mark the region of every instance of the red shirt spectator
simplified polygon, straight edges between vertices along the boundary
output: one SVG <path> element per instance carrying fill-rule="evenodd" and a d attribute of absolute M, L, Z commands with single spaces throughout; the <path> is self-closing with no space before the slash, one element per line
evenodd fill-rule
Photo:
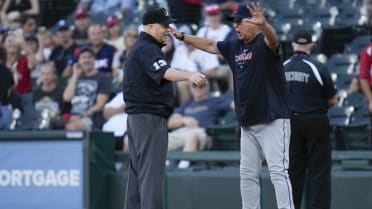
<path fill-rule="evenodd" d="M 363 49 L 360 55 L 360 71 L 359 76 L 360 78 L 364 78 L 368 80 L 369 86 L 372 86 L 371 70 L 372 60 L 372 44 L 370 44 L 363 48 Z"/>
<path fill-rule="evenodd" d="M 28 67 L 28 60 L 26 55 L 23 55 L 19 58 L 18 63 L 16 68 L 18 75 L 19 73 L 19 80 L 17 85 L 16 86 L 15 91 L 20 94 L 22 94 L 27 93 L 32 91 L 32 87 L 31 72 L 29 68 Z"/>

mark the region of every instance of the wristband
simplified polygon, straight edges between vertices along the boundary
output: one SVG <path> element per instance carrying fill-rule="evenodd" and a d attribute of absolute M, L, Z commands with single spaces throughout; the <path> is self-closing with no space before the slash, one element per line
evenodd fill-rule
<path fill-rule="evenodd" d="M 183 41 L 185 37 L 185 33 L 183 32 L 181 32 L 181 37 L 177 39 L 179 39 L 179 40 Z"/>

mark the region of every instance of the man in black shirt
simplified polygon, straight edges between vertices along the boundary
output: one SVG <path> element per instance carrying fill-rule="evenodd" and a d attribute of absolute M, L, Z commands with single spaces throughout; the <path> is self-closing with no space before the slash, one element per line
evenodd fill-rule
<path fill-rule="evenodd" d="M 328 108 L 336 104 L 336 91 L 329 73 L 326 68 L 310 58 L 310 53 L 313 46 L 311 34 L 305 31 L 299 31 L 294 37 L 292 44 L 294 51 L 294 55 L 284 62 L 286 80 L 288 85 L 291 114 L 291 134 L 289 152 L 289 172 L 293 190 L 293 196 L 295 207 L 297 209 L 301 208 L 301 202 L 304 186 L 306 173 L 308 176 L 307 186 L 308 191 L 307 196 L 307 209 L 330 209 L 331 195 L 331 144 L 329 136 L 330 130 L 329 122 L 327 116 Z"/>
<path fill-rule="evenodd" d="M 167 11 L 163 8 L 149 9 L 143 16 L 143 20 L 144 30 L 128 55 L 125 74 L 123 91 L 128 115 L 127 124 L 127 130 L 129 146 L 129 166 L 125 207 L 128 209 L 158 209 L 163 208 L 162 185 L 164 174 L 168 140 L 167 119 L 173 110 L 174 99 L 172 81 L 188 80 L 197 85 L 203 85 L 205 82 L 205 75 L 198 73 L 193 73 L 176 70 L 170 66 L 161 50 L 170 31 L 169 25 L 171 21 Z"/>
<path fill-rule="evenodd" d="M 5 67 L 6 57 L 6 50 L 2 47 L 0 47 L 0 131 L 8 128 L 9 124 L 11 120 L 11 108 L 9 104 L 9 99 L 12 88 L 14 84 L 13 76 L 10 70 Z"/>
<path fill-rule="evenodd" d="M 75 53 L 75 52 L 78 47 L 78 46 L 73 40 L 71 35 L 71 31 L 65 20 L 60 20 L 58 23 L 58 28 L 56 33 L 58 38 L 60 39 L 60 45 L 55 48 L 52 52 L 49 59 L 55 62 L 58 77 L 60 78 L 61 76 L 66 77 L 70 75 L 71 73 L 71 69 L 67 70 L 69 68 L 71 68 L 69 64 L 73 60 Z"/>

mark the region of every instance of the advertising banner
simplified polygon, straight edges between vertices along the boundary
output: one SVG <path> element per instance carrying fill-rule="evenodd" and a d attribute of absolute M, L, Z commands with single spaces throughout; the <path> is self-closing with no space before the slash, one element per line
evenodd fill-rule
<path fill-rule="evenodd" d="M 68 141 L 56 140 L 46 140 L 38 141 L 0 141 L 0 208 L 6 209 L 83 209 L 83 141 L 75 140 Z"/>

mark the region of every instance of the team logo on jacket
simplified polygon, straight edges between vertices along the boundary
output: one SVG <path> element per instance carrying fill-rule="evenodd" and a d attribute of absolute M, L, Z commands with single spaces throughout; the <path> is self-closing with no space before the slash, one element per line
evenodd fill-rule
<path fill-rule="evenodd" d="M 248 52 L 248 53 L 246 52 L 244 52 L 240 54 L 235 56 L 235 62 L 239 62 L 249 60 L 252 58 L 252 52 Z"/>

